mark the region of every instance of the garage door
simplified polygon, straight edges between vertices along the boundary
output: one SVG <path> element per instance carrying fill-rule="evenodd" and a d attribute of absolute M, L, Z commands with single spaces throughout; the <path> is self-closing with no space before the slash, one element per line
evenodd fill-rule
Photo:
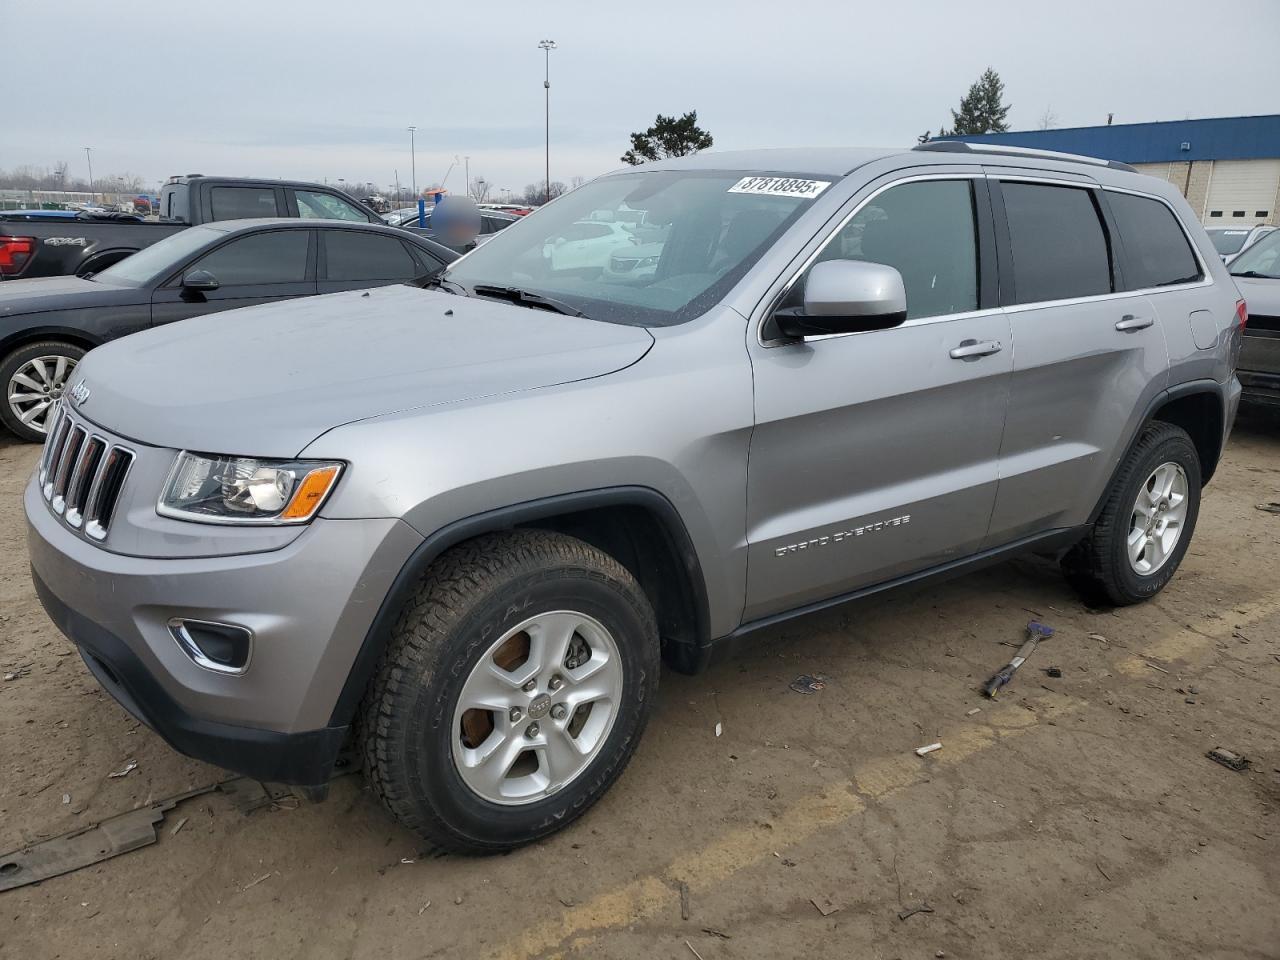
<path fill-rule="evenodd" d="M 1274 208 L 1280 186 L 1280 159 L 1217 161 L 1213 165 L 1203 221 L 1206 226 L 1237 224 L 1277 223 L 1277 212 Z"/>

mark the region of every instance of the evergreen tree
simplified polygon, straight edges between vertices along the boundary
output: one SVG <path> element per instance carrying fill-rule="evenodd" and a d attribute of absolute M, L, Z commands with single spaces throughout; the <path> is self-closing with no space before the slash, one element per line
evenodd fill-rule
<path fill-rule="evenodd" d="M 713 138 L 708 132 L 698 127 L 696 111 L 691 111 L 678 118 L 658 115 L 654 124 L 647 131 L 631 134 L 632 148 L 621 157 L 622 162 L 634 165 L 649 161 L 692 154 L 712 146 Z"/>
<path fill-rule="evenodd" d="M 1005 121 L 1011 106 L 1003 102 L 1004 86 L 997 73 L 989 67 L 971 87 L 961 102 L 959 110 L 952 110 L 953 128 L 949 134 L 982 134 L 1005 131 L 1009 128 Z"/>

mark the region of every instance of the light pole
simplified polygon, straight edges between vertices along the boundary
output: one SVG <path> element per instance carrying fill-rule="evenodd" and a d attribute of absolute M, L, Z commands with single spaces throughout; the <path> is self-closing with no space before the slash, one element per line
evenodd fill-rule
<path fill-rule="evenodd" d="M 471 183 L 469 173 L 469 155 L 464 157 L 464 180 L 465 194 L 467 197 L 471 197 Z"/>
<path fill-rule="evenodd" d="M 416 126 L 409 126 L 407 129 L 410 134 L 411 144 L 411 181 L 414 199 L 418 196 L 416 185 L 416 159 L 415 136 Z"/>
<path fill-rule="evenodd" d="M 550 89 L 549 76 L 549 55 L 551 50 L 555 49 L 557 45 L 554 40 L 541 40 L 537 46 L 545 52 L 545 69 L 544 76 L 546 145 L 545 150 L 545 201 L 550 203 L 549 146 L 549 93 Z"/>
<path fill-rule="evenodd" d="M 88 167 L 91 198 L 91 202 L 97 198 L 94 190 L 94 184 L 92 170 L 90 148 L 89 146 L 84 147 L 86 155 Z"/>

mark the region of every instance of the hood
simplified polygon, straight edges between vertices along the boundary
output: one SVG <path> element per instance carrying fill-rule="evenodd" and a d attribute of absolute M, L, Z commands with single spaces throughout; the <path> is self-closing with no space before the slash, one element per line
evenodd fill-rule
<path fill-rule="evenodd" d="M 295 300 L 198 317 L 123 338 L 92 351 L 77 369 L 90 394 L 77 409 L 86 417 L 119 434 L 149 444 L 224 454 L 292 457 L 323 432 L 339 425 L 394 412 L 516 392 L 605 375 L 638 361 L 654 343 L 644 328 L 615 325 L 530 308 L 399 285 Z"/>
<path fill-rule="evenodd" d="M 0 322 L 9 317 L 47 311 L 136 303 L 149 300 L 149 292 L 136 288 L 89 281 L 72 276 L 61 276 L 0 281 Z"/>
<path fill-rule="evenodd" d="M 1253 315 L 1280 317 L 1280 279 L 1249 278 L 1232 276 L 1241 295 L 1245 299 L 1249 313 Z"/>

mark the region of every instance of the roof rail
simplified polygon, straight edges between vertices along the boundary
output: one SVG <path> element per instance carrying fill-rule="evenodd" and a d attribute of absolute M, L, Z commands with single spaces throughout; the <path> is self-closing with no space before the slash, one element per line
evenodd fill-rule
<path fill-rule="evenodd" d="M 1000 144 L 974 143 L 968 141 L 952 140 L 933 140 L 917 145 L 913 149 L 918 151 L 956 153 L 969 153 L 1014 156 L 1083 163 L 1131 172 L 1138 172 L 1133 166 L 1118 161 L 1042 149 Z"/>

